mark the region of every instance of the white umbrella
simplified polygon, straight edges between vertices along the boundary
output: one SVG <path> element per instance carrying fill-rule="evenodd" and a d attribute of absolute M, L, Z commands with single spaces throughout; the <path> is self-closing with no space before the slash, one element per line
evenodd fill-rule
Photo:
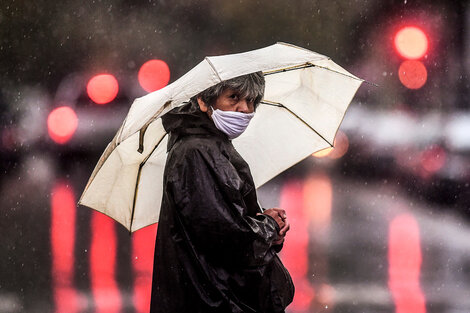
<path fill-rule="evenodd" d="M 259 71 L 264 72 L 266 83 L 265 95 L 246 131 L 232 142 L 237 150 L 249 164 L 256 186 L 260 186 L 281 172 L 315 152 L 333 146 L 334 138 L 350 102 L 363 80 L 354 76 L 323 55 L 287 43 L 278 43 L 268 47 L 243 53 L 220 56 L 208 57 L 179 79 L 164 88 L 135 100 L 125 120 L 112 141 L 107 147 L 95 168 L 78 203 L 92 208 L 113 218 L 132 232 L 158 221 L 162 195 L 163 175 L 166 159 L 167 137 L 160 118 L 163 114 L 187 101 L 196 94 L 224 80 Z"/>

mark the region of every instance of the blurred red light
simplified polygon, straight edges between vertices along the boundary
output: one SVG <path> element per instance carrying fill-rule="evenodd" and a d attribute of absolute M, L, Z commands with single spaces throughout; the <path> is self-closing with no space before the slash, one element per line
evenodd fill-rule
<path fill-rule="evenodd" d="M 300 311 L 302 312 L 307 310 L 314 297 L 314 290 L 307 279 L 308 265 L 308 249 L 309 243 L 308 220 L 303 205 L 303 187 L 301 183 L 297 181 L 293 181 L 285 184 L 282 188 L 280 202 L 280 207 L 286 210 L 291 227 L 290 231 L 286 237 L 284 246 L 281 252 L 283 262 L 288 269 L 296 287 L 296 292 L 292 303 L 290 307 L 293 312 Z"/>
<path fill-rule="evenodd" d="M 421 158 L 421 162 L 423 169 L 429 173 L 434 173 L 440 170 L 444 165 L 446 161 L 446 154 L 445 150 L 441 147 L 437 145 L 433 145 L 428 148 L 422 152 Z"/>
<path fill-rule="evenodd" d="M 138 80 L 141 86 L 144 90 L 148 92 L 152 92 L 162 88 L 166 86 L 170 79 L 170 70 L 168 66 L 164 61 L 160 60 L 150 60 L 143 64 L 140 69 L 138 75 Z"/>
<path fill-rule="evenodd" d="M 75 217 L 76 213 L 75 198 L 73 191 L 66 183 L 58 183 L 54 185 L 51 197 L 51 239 L 53 259 L 53 276 L 60 276 L 63 281 L 71 282 L 73 278 L 72 276 L 74 260 L 73 256 L 75 237 L 74 231 L 75 227 Z"/>
<path fill-rule="evenodd" d="M 132 237 L 132 262 L 134 273 L 134 292 L 133 296 L 135 311 L 137 313 L 149 312 L 150 308 L 153 266 L 154 252 L 155 243 L 157 228 L 157 224 L 152 225 L 144 228 L 134 233 Z"/>
<path fill-rule="evenodd" d="M 420 28 L 412 26 L 408 26 L 401 29 L 396 33 L 394 41 L 395 47 L 398 53 L 405 58 L 410 59 L 418 59 L 424 56 L 428 49 L 428 39 L 424 32 Z"/>
<path fill-rule="evenodd" d="M 117 95 L 119 87 L 118 83 L 116 79 L 113 75 L 107 74 L 102 74 L 94 76 L 88 83 L 87 86 L 87 91 L 88 95 L 95 103 L 100 104 L 105 104 L 110 102 L 115 99 Z"/>
<path fill-rule="evenodd" d="M 418 89 L 422 87 L 426 83 L 427 79 L 427 71 L 425 67 L 422 62 L 413 60 L 406 60 L 400 65 L 398 75 L 401 82 L 404 86 L 410 89 Z"/>
<path fill-rule="evenodd" d="M 75 112 L 72 108 L 65 106 L 54 109 L 49 115 L 47 121 L 48 131 L 49 135 L 53 141 L 60 144 L 64 144 L 71 139 L 77 128 L 78 124 L 78 120 L 77 116 Z"/>
<path fill-rule="evenodd" d="M 65 182 L 59 182 L 54 185 L 51 195 L 51 224 L 50 228 L 52 263 L 52 284 L 55 307 L 55 312 L 79 312 L 83 305 L 80 300 L 74 285 L 74 254 L 76 213 L 75 196 L 72 188 Z"/>
<path fill-rule="evenodd" d="M 333 191 L 331 180 L 328 176 L 320 174 L 313 175 L 304 181 L 303 190 L 304 211 L 309 215 L 310 224 L 315 227 L 311 232 L 323 232 L 329 227 L 331 218 Z"/>
<path fill-rule="evenodd" d="M 344 132 L 340 131 L 338 131 L 334 141 L 334 148 L 332 152 L 329 156 L 330 158 L 334 159 L 338 159 L 345 155 L 348 150 L 349 146 L 349 141 L 347 136 Z"/>
<path fill-rule="evenodd" d="M 338 159 L 342 157 L 347 151 L 349 147 L 349 141 L 345 133 L 339 130 L 334 140 L 334 147 L 329 147 L 316 152 L 311 155 L 317 158 L 321 158 L 328 157 L 332 159 Z"/>
<path fill-rule="evenodd" d="M 311 302 L 308 306 L 308 312 L 320 312 L 330 306 L 334 305 L 334 289 L 329 284 L 329 272 L 328 245 L 325 243 L 329 241 L 333 195 L 333 189 L 331 179 L 328 175 L 321 173 L 315 173 L 304 180 L 302 193 L 303 203 L 303 216 L 307 223 L 308 237 L 308 268 L 307 277 L 309 277 L 308 273 L 314 273 L 314 280 L 310 281 L 315 292 Z M 289 218 L 291 212 L 287 212 Z M 331 158 L 335 152 L 330 155 Z M 305 287 L 299 287 L 305 289 Z"/>
<path fill-rule="evenodd" d="M 426 311 L 424 295 L 420 286 L 420 272 L 422 260 L 421 247 L 421 243 L 418 224 L 413 216 L 405 213 L 394 218 L 391 222 L 389 228 L 389 249 L 388 253 L 389 267 L 389 280 L 388 284 L 395 304 L 397 313 L 406 313 L 410 312 L 417 313 L 425 313 Z"/>
<path fill-rule="evenodd" d="M 318 158 L 323 158 L 329 156 L 332 152 L 334 148 L 333 147 L 330 147 L 323 149 L 316 152 L 311 155 L 315 157 Z"/>
<path fill-rule="evenodd" d="M 99 313 L 113 313 L 121 312 L 122 306 L 122 300 L 120 291 L 116 280 L 117 250 L 117 238 L 115 226 L 115 222 L 107 216 L 94 210 L 91 217 L 91 228 L 92 234 L 91 238 L 90 259 L 90 264 L 91 288 L 94 300 L 95 308 L 94 312 Z"/>

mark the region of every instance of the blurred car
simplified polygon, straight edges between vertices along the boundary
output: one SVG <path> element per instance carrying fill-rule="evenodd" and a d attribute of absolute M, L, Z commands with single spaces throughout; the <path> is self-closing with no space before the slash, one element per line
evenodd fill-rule
<path fill-rule="evenodd" d="M 395 180 L 413 196 L 444 205 L 470 215 L 469 205 L 470 195 L 470 112 L 456 112 L 446 115 L 439 112 L 432 112 L 422 115 L 418 115 L 402 110 L 374 110 L 352 104 L 341 127 L 348 135 L 350 142 L 350 147 L 343 164 L 343 172 L 352 174 L 378 178 Z"/>

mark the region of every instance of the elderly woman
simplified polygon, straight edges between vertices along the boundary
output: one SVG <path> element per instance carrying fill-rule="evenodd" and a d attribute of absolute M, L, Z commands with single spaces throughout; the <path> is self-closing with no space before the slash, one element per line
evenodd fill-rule
<path fill-rule="evenodd" d="M 284 210 L 274 208 L 263 211 L 258 204 L 255 187 L 248 165 L 237 152 L 230 142 L 246 129 L 264 93 L 264 76 L 259 72 L 221 82 L 192 98 L 190 102 L 169 112 L 162 117 L 163 126 L 169 135 L 167 162 L 164 175 L 164 190 L 155 250 L 151 305 L 151 312 L 177 313 L 196 312 L 206 313 L 215 312 L 282 312 L 292 300 L 294 289 L 290 276 L 277 256 L 289 227 Z"/>

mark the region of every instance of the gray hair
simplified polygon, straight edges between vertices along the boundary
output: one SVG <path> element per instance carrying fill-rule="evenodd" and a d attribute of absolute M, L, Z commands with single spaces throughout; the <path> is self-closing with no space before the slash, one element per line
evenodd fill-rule
<path fill-rule="evenodd" d="M 197 103 L 197 98 L 201 97 L 204 102 L 209 105 L 213 105 L 217 98 L 228 88 L 232 89 L 238 94 L 241 99 L 245 98 L 253 100 L 255 107 L 260 103 L 264 95 L 265 81 L 262 71 L 253 73 L 233 78 L 219 83 L 211 87 L 210 87 L 191 98 L 190 102 Z"/>

